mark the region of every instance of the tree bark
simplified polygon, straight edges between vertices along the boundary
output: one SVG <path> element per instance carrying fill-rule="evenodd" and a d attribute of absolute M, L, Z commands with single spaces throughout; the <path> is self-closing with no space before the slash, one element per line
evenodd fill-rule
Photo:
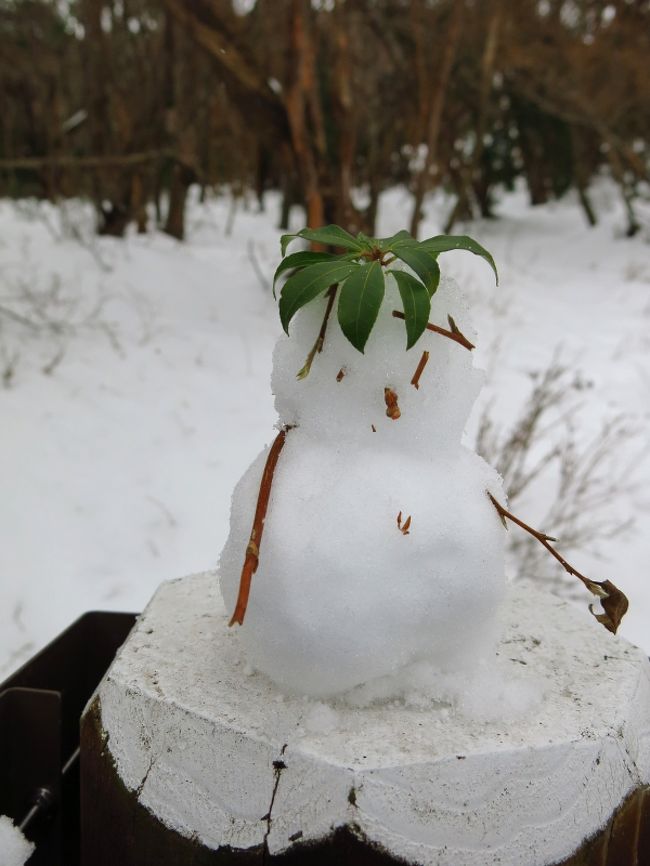
<path fill-rule="evenodd" d="M 489 102 L 493 79 L 496 56 L 499 41 L 504 9 L 502 0 L 493 0 L 487 28 L 481 67 L 481 77 L 478 118 L 475 131 L 475 143 L 469 165 L 461 173 L 463 180 L 457 201 L 447 221 L 445 228 L 446 233 L 450 232 L 459 215 L 468 204 L 472 193 L 472 186 L 482 158 L 484 147 L 484 140 L 487 129 Z"/>
<path fill-rule="evenodd" d="M 182 241 L 185 236 L 185 206 L 188 190 L 195 177 L 193 171 L 180 163 L 175 163 L 173 168 L 169 194 L 169 206 L 164 232 Z"/>
<path fill-rule="evenodd" d="M 597 223 L 597 217 L 588 195 L 587 188 L 587 179 L 583 164 L 583 157 L 579 137 L 580 133 L 574 127 L 570 127 L 571 147 L 573 166 L 573 177 L 579 200 L 589 226 L 594 227 Z"/>
<path fill-rule="evenodd" d="M 416 237 L 422 217 L 422 206 L 425 195 L 431 184 L 431 170 L 436 161 L 443 109 L 452 69 L 458 46 L 460 40 L 464 0 L 455 0 L 451 12 L 444 52 L 437 82 L 432 88 L 430 106 L 428 111 L 427 150 L 424 162 L 415 179 L 413 208 L 410 226 L 411 234 Z"/>

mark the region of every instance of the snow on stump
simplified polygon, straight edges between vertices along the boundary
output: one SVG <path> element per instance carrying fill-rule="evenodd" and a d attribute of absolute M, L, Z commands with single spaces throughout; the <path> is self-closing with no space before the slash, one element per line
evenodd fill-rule
<path fill-rule="evenodd" d="M 341 700 L 330 703 L 283 695 L 265 676 L 246 669 L 239 630 L 226 628 L 227 617 L 213 573 L 165 583 L 157 592 L 87 708 L 82 723 L 82 842 L 84 866 L 173 866 L 237 863 L 405 863 L 444 866 L 514 866 L 635 864 L 650 863 L 650 682 L 648 662 L 641 652 L 566 603 L 525 586 L 509 587 L 501 615 L 498 662 L 522 682 L 541 686 L 543 700 L 518 719 L 476 718 L 437 702 L 400 701 L 356 707 Z"/>

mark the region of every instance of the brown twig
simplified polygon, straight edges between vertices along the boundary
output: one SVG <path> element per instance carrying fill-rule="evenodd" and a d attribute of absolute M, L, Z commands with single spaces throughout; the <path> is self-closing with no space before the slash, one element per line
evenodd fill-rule
<path fill-rule="evenodd" d="M 549 542 L 557 540 L 542 532 L 531 527 L 508 511 L 493 497 L 491 493 L 487 492 L 488 496 L 505 526 L 507 518 L 535 538 L 562 566 L 569 575 L 577 577 L 591 593 L 600 599 L 604 614 L 599 614 L 594 611 L 593 604 L 589 606 L 590 611 L 600 623 L 613 633 L 617 631 L 619 625 L 628 608 L 629 604 L 627 597 L 611 581 L 607 580 L 600 582 L 592 580 L 579 572 L 567 562 L 564 558 Z"/>
<path fill-rule="evenodd" d="M 32 169 L 36 170 L 49 167 L 98 168 L 110 166 L 124 167 L 164 159 L 174 155 L 173 151 L 166 149 L 124 154 L 89 156 L 57 155 L 30 157 L 0 158 L 0 170 L 9 169 Z"/>
<path fill-rule="evenodd" d="M 272 445 L 267 458 L 262 477 L 252 529 L 246 551 L 245 559 L 240 579 L 239 591 L 235 609 L 228 626 L 232 626 L 236 623 L 242 626 L 245 616 L 250 592 L 252 577 L 256 571 L 259 563 L 259 552 L 275 469 L 288 432 L 291 427 L 287 426 L 281 429 Z"/>
<path fill-rule="evenodd" d="M 308 355 L 305 363 L 295 378 L 300 380 L 305 378 L 309 374 L 314 358 L 316 354 L 322 352 L 329 318 L 335 300 L 337 284 L 333 284 L 327 292 L 328 300 L 322 324 L 317 338 L 311 350 Z"/>
<path fill-rule="evenodd" d="M 386 387 L 384 390 L 385 401 L 386 405 L 386 415 L 392 420 L 398 420 L 401 416 L 401 412 L 398 403 L 398 398 L 397 394 L 393 389 Z"/>
<path fill-rule="evenodd" d="M 406 520 L 402 525 L 402 511 L 399 511 L 397 518 L 397 527 L 404 536 L 410 534 L 411 518 L 410 514 L 406 519 Z"/>
<path fill-rule="evenodd" d="M 422 355 L 412 379 L 411 384 L 417 389 L 419 389 L 419 380 L 429 359 L 429 351 L 423 351 Z"/>
<path fill-rule="evenodd" d="M 451 331 L 427 322 L 426 329 L 434 332 L 451 339 L 470 351 L 474 349 L 475 345 L 468 340 L 457 327 L 451 317 L 447 317 L 450 321 Z M 404 313 L 394 310 L 391 314 L 396 318 L 405 319 Z"/>
<path fill-rule="evenodd" d="M 342 367 L 339 371 L 336 377 L 336 378 L 337 383 L 340 383 L 344 377 L 346 373 L 346 371 L 344 367 Z"/>

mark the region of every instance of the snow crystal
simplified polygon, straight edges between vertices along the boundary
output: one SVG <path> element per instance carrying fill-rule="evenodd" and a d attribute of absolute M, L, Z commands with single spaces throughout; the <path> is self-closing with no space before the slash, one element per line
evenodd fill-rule
<path fill-rule="evenodd" d="M 2 815 L 0 818 L 0 866 L 23 866 L 28 860 L 35 848 L 34 844 L 26 839 L 20 830 L 15 826 L 9 817 Z"/>
<path fill-rule="evenodd" d="M 275 473 L 259 560 L 241 638 L 250 664 L 288 691 L 318 697 L 332 696 L 379 678 L 389 678 L 394 686 L 384 692 L 399 694 L 405 668 L 420 660 L 451 671 L 487 653 L 493 644 L 493 621 L 504 590 L 504 530 L 485 490 L 504 499 L 499 477 L 479 456 L 461 446 L 461 434 L 483 379 L 467 349 L 430 331 L 407 353 L 404 322 L 391 315 L 402 306 L 392 279 L 387 279 L 387 298 L 363 356 L 343 336 L 334 316 L 330 319 L 324 346 L 306 379 L 296 379 L 321 325 L 325 302 L 308 304 L 292 322 L 290 338 L 282 336 L 275 349 L 272 382 L 280 424 L 296 426 L 289 431 Z M 233 611 L 267 451 L 263 451 L 234 490 L 229 537 L 220 560 L 221 588 L 227 608 Z M 458 285 L 445 279 L 433 299 L 431 321 L 446 327 L 449 314 L 470 341 L 474 335 Z M 402 417 L 394 421 L 386 415 L 385 392 L 387 388 L 395 391 Z M 417 389 L 410 383 L 424 349 L 431 353 Z M 397 526 L 400 512 L 402 529 L 411 517 L 407 535 Z"/>

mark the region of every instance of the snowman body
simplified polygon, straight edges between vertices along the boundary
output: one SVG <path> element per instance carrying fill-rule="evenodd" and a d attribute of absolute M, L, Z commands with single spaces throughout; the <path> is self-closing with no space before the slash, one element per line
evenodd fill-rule
<path fill-rule="evenodd" d="M 295 379 L 322 323 L 325 301 L 308 304 L 295 318 L 290 339 L 284 335 L 275 347 L 272 382 L 280 424 L 290 426 L 275 472 L 259 558 L 241 638 L 248 661 L 287 691 L 326 698 L 378 679 L 395 677 L 415 662 L 431 662 L 445 672 L 472 662 L 489 647 L 495 615 L 504 590 L 504 530 L 486 492 L 503 499 L 499 475 L 478 456 L 461 444 L 462 431 L 483 379 L 466 348 L 429 331 L 406 353 L 404 326 L 391 312 L 401 309 L 398 292 L 388 278 L 386 298 L 363 356 L 346 341 L 333 315 L 330 319 L 322 352 L 317 355 L 307 379 Z M 264 450 L 243 476 L 233 494 L 230 531 L 219 565 L 222 594 L 228 610 L 233 610 L 268 449 Z M 432 302 L 431 320 L 446 326 L 448 313 L 471 340 L 471 326 L 456 284 L 443 280 Z M 424 349 L 430 353 L 417 389 L 410 383 Z M 400 418 L 388 417 L 385 399 L 387 388 L 396 396 Z"/>

